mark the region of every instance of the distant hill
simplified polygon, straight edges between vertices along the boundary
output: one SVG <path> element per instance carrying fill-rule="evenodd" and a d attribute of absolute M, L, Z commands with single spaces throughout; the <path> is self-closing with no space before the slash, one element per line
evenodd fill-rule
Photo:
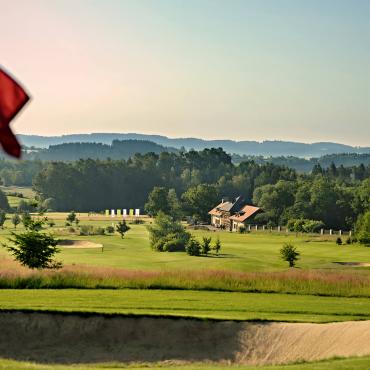
<path fill-rule="evenodd" d="M 28 147 L 32 146 L 42 148 L 47 148 L 51 145 L 57 145 L 67 143 L 100 143 L 109 145 L 115 140 L 134 140 L 149 141 L 165 147 L 171 147 L 179 149 L 183 147 L 188 150 L 192 148 L 196 150 L 202 150 L 206 148 L 221 147 L 228 153 L 242 155 L 270 156 L 274 157 L 279 156 L 314 157 L 319 157 L 326 155 L 340 153 L 370 153 L 370 147 L 355 147 L 347 145 L 329 142 L 321 142 L 309 144 L 303 143 L 284 141 L 262 141 L 264 142 L 250 141 L 216 140 L 206 140 L 195 138 L 170 138 L 158 135 L 150 135 L 131 133 L 124 134 L 114 133 L 94 133 L 90 134 L 77 134 L 47 137 L 34 135 L 18 135 L 21 143 Z"/>
<path fill-rule="evenodd" d="M 114 159 L 127 159 L 138 153 L 143 154 L 151 152 L 158 154 L 165 151 L 168 152 L 177 152 L 177 149 L 163 146 L 149 141 L 139 140 L 114 140 L 111 144 L 93 143 L 83 142 L 85 143 L 66 143 L 54 145 L 51 145 L 47 148 L 28 150 L 23 154 L 23 159 L 28 160 L 61 161 L 72 161 L 80 159 L 85 159 L 89 158 L 94 159 L 105 159 L 109 158 Z"/>
<path fill-rule="evenodd" d="M 344 153 L 340 153 L 338 154 L 330 154 L 315 158 L 306 159 L 293 156 L 286 156 L 270 157 L 241 155 L 232 155 L 232 159 L 233 163 L 238 164 L 242 162 L 252 160 L 259 164 L 272 163 L 276 165 L 280 165 L 295 169 L 299 172 L 310 172 L 316 164 L 325 169 L 329 167 L 333 162 L 338 167 L 342 166 L 345 167 L 351 167 L 363 165 L 366 166 L 370 166 L 370 154 Z"/>

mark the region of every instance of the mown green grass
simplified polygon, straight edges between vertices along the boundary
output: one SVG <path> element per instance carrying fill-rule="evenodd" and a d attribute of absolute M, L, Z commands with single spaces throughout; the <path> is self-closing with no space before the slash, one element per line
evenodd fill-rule
<path fill-rule="evenodd" d="M 117 363 L 109 364 L 70 365 L 52 365 L 38 364 L 26 362 L 22 362 L 0 359 L 0 369 L 3 370 L 73 370 L 79 370 L 126 369 L 158 369 L 181 370 L 206 370 L 210 369 L 225 370 L 233 369 L 244 370 L 330 370 L 334 369 L 339 370 L 368 370 L 370 365 L 370 357 L 358 357 L 360 358 L 337 359 L 288 365 L 268 366 L 241 366 L 235 365 L 233 366 L 210 364 L 174 365 L 161 363 L 155 364 L 150 364 L 146 363 L 140 364 L 121 364 Z"/>
<path fill-rule="evenodd" d="M 162 290 L 82 290 L 66 289 L 64 290 L 0 290 L 0 310 L 30 310 L 117 314 L 134 315 L 175 316 L 208 319 L 246 320 L 261 320 L 295 322 L 326 322 L 360 320 L 370 320 L 370 298 L 348 298 L 277 294 L 194 291 Z"/>
<path fill-rule="evenodd" d="M 59 235 L 60 238 L 92 241 L 104 245 L 104 253 L 99 249 L 63 249 L 58 257 L 65 264 L 80 264 L 138 270 L 153 270 L 170 271 L 189 268 L 200 270 L 204 269 L 242 271 L 282 271 L 287 270 L 287 263 L 280 259 L 279 250 L 285 241 L 293 243 L 301 253 L 301 257 L 296 266 L 301 269 L 334 269 L 338 271 L 355 271 L 370 275 L 370 267 L 354 267 L 341 265 L 334 262 L 370 262 L 370 249 L 359 245 L 350 245 L 336 246 L 334 237 L 331 241 L 322 241 L 319 237 L 301 236 L 297 237 L 293 234 L 252 233 L 243 235 L 235 233 L 223 232 L 194 231 L 193 233 L 199 240 L 204 236 L 219 237 L 222 243 L 222 253 L 218 257 L 212 254 L 208 257 L 191 257 L 182 252 L 165 253 L 155 252 L 150 249 L 148 235 L 145 225 L 130 225 L 131 229 L 122 240 L 118 235 L 95 236 Z M 9 220 L 5 230 L 0 230 L 0 242 L 6 241 L 12 228 Z M 92 224 L 98 226 L 105 226 L 113 223 L 109 221 L 81 221 L 81 224 Z M 59 220 L 57 227 L 53 228 L 58 236 L 58 227 L 63 224 Z M 0 255 L 6 255 L 6 251 L 0 247 Z"/>

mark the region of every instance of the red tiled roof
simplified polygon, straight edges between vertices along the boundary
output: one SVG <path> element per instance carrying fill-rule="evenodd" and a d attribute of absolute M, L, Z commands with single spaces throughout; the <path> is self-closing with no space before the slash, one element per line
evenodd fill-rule
<path fill-rule="evenodd" d="M 243 222 L 250 217 L 260 210 L 260 208 L 258 207 L 253 206 L 249 205 L 246 205 L 236 214 L 230 217 L 230 219 L 235 221 L 242 222 Z"/>

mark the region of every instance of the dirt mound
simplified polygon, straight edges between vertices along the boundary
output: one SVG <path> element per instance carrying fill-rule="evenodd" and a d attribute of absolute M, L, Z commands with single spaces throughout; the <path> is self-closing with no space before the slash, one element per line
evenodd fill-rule
<path fill-rule="evenodd" d="M 190 319 L 151 318 L 147 317 L 137 318 L 98 315 L 80 316 L 76 314 L 62 314 L 3 312 L 0 315 L 0 357 L 40 362 L 71 363 L 112 362 L 117 361 L 126 362 L 179 361 L 191 362 L 195 361 L 222 362 L 245 364 L 271 364 L 284 363 L 301 360 L 315 360 L 339 356 L 358 356 L 370 354 L 370 321 L 323 324 L 259 323 L 246 323 L 226 321 L 205 321 Z"/>
<path fill-rule="evenodd" d="M 96 243 L 90 241 L 80 240 L 60 240 L 58 243 L 58 245 L 64 248 L 75 248 L 79 249 L 88 248 L 102 248 L 103 246 L 102 244 Z"/>

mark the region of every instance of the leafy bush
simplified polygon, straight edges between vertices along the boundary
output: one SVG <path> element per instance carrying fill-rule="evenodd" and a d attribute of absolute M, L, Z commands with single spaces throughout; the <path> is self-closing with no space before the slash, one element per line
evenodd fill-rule
<path fill-rule="evenodd" d="M 79 232 L 81 236 L 96 235 L 105 235 L 105 229 L 101 227 L 96 227 L 96 228 L 91 225 L 81 225 L 79 231 Z"/>
<path fill-rule="evenodd" d="M 238 228 L 238 232 L 242 234 L 246 233 L 247 230 L 245 226 L 241 226 Z"/>
<path fill-rule="evenodd" d="M 131 224 L 139 225 L 140 224 L 144 224 L 144 221 L 143 220 L 139 218 L 135 218 L 132 222 L 131 220 Z"/>
<path fill-rule="evenodd" d="M 160 212 L 155 219 L 153 224 L 148 226 L 149 235 L 150 239 L 150 244 L 153 249 L 157 251 L 185 251 L 185 247 L 190 238 L 190 233 L 186 232 L 183 226 L 179 222 L 175 221 L 169 216 L 164 214 L 165 213 Z"/>
<path fill-rule="evenodd" d="M 192 236 L 187 243 L 186 246 L 186 253 L 191 256 L 199 256 L 201 251 L 201 247 L 200 243 L 194 238 Z"/>
<path fill-rule="evenodd" d="M 112 226 L 107 226 L 106 229 L 106 233 L 110 234 L 114 233 L 114 227 Z"/>
<path fill-rule="evenodd" d="M 339 237 L 337 237 L 336 242 L 337 245 L 342 245 L 342 243 L 343 243 L 341 238 Z"/>
<path fill-rule="evenodd" d="M 302 232 L 309 233 L 321 231 L 319 230 L 324 227 L 324 223 L 320 221 L 307 219 L 290 219 L 287 224 L 287 227 L 289 231 L 294 232 Z"/>
<path fill-rule="evenodd" d="M 345 244 L 352 244 L 352 240 L 351 237 L 348 237 L 345 242 L 347 243 Z"/>
<path fill-rule="evenodd" d="M 294 267 L 295 265 L 295 263 L 299 258 L 300 253 L 297 250 L 293 245 L 289 243 L 285 243 L 283 247 L 280 250 L 280 252 L 281 258 L 289 263 L 289 267 Z"/>

